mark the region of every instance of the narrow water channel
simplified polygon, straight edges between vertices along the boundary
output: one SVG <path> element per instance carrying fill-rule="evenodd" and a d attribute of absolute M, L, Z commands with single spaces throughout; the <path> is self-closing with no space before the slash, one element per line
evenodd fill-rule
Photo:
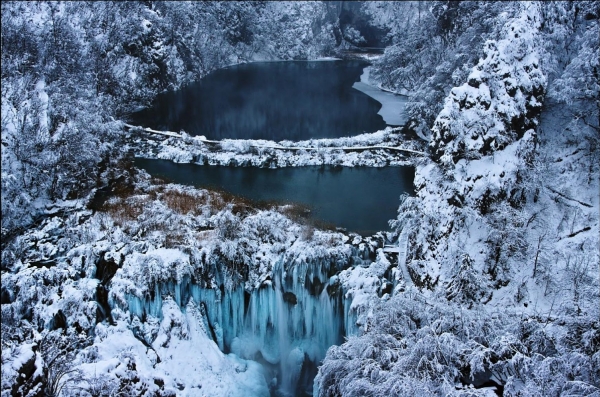
<path fill-rule="evenodd" d="M 389 230 L 388 220 L 396 218 L 400 195 L 404 193 L 413 194 L 414 169 L 410 167 L 385 167 L 381 168 L 363 167 L 298 167 L 271 169 L 261 168 L 204 166 L 190 164 L 179 164 L 164 160 L 155 160 L 138 158 L 134 161 L 136 166 L 146 170 L 149 174 L 177 183 L 199 187 L 219 189 L 257 201 L 272 201 L 300 203 L 309 207 L 313 218 L 364 235 L 369 235 L 378 231 Z"/>

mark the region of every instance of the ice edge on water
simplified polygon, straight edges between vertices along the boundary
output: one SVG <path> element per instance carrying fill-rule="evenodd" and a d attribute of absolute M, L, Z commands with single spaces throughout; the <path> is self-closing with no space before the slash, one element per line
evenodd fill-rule
<path fill-rule="evenodd" d="M 397 95 L 393 93 L 384 91 L 375 86 L 371 85 L 369 81 L 370 66 L 364 69 L 359 82 L 355 82 L 352 87 L 353 88 L 364 93 L 379 102 L 382 106 L 378 113 L 384 120 L 387 125 L 394 126 L 400 126 L 405 124 L 406 120 L 405 106 L 407 99 L 405 96 Z"/>

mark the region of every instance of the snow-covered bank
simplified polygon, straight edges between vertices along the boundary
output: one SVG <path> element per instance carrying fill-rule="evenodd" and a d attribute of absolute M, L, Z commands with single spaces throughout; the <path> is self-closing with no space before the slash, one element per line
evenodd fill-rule
<path fill-rule="evenodd" d="M 366 67 L 364 70 L 359 82 L 354 83 L 353 87 L 371 97 L 381 103 L 382 107 L 378 112 L 387 124 L 393 126 L 401 126 L 405 124 L 407 120 L 405 108 L 407 97 L 383 90 L 371 84 L 369 79 L 370 67 Z"/>
<path fill-rule="evenodd" d="M 327 139 L 316 139 L 295 142 L 287 141 L 278 142 L 263 140 L 235 140 L 209 141 L 202 137 L 191 137 L 185 134 L 166 133 L 157 135 L 171 136 L 164 139 L 153 139 L 146 129 L 131 128 L 128 139 L 131 148 L 138 157 L 163 159 L 181 163 L 195 163 L 203 165 L 245 166 L 268 167 L 282 167 L 316 165 L 365 166 L 411 165 L 416 158 L 425 156 L 421 142 L 408 139 L 399 131 L 402 129 L 389 127 L 382 131 L 350 137 Z"/>
<path fill-rule="evenodd" d="M 81 372 L 82 381 L 73 380 L 72 387 L 79 384 L 85 391 L 95 382 L 94 386 L 108 392 L 126 392 L 139 395 L 153 393 L 161 395 L 194 396 L 231 396 L 268 397 L 270 394 L 262 366 L 253 361 L 243 360 L 232 354 L 225 355 L 219 349 L 215 342 L 209 337 L 210 333 L 205 327 L 205 320 L 202 308 L 191 302 L 183 310 L 170 298 L 166 296 L 162 306 L 161 319 L 153 318 L 147 319 L 155 325 L 153 329 L 155 341 L 152 345 L 141 342 L 146 336 L 138 334 L 148 330 L 148 326 L 135 321 L 131 322 L 129 316 L 117 309 L 113 310 L 113 317 L 122 317 L 113 325 L 98 324 L 95 331 L 96 335 L 91 346 L 83 350 L 75 363 Z"/>

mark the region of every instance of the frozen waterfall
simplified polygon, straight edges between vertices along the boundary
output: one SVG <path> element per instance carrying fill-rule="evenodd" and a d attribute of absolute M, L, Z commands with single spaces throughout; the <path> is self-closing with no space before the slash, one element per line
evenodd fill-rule
<path fill-rule="evenodd" d="M 264 366 L 271 385 L 277 385 L 278 394 L 291 396 L 311 394 L 313 381 L 318 366 L 325 356 L 327 349 L 334 344 L 341 344 L 349 326 L 347 316 L 351 316 L 336 277 L 331 277 L 336 271 L 328 261 L 318 261 L 314 263 L 290 262 L 281 259 L 274 266 L 270 279 L 263 282 L 258 289 L 247 290 L 243 283 L 232 289 L 220 288 L 202 288 L 188 278 L 179 283 L 171 282 L 155 285 L 153 292 L 143 299 L 130 295 L 128 299 L 129 311 L 143 320 L 147 316 L 161 317 L 162 296 L 170 295 L 183 310 L 191 298 L 204 312 L 209 332 L 222 351 L 260 362 Z"/>

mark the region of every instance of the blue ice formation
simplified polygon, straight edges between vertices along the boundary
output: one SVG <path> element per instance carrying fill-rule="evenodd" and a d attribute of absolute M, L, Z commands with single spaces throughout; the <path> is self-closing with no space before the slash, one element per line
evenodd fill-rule
<path fill-rule="evenodd" d="M 270 279 L 263 282 L 258 289 L 247 290 L 243 282 L 232 288 L 225 288 L 219 279 L 220 288 L 208 288 L 200 286 L 188 278 L 178 283 L 170 282 L 155 285 L 152 293 L 144 299 L 131 295 L 127 298 L 129 311 L 142 319 L 148 316 L 161 317 L 162 297 L 170 294 L 183 311 L 191 298 L 205 312 L 209 333 L 224 353 L 231 352 L 242 358 L 254 360 L 264 365 L 267 376 L 273 377 L 280 395 L 310 394 L 317 367 L 324 358 L 329 346 L 342 343 L 344 335 L 357 334 L 355 315 L 349 310 L 350 302 L 344 298 L 337 277 L 332 277 L 338 269 L 328 261 L 324 260 L 309 263 L 286 260 L 282 258 L 274 266 Z"/>

